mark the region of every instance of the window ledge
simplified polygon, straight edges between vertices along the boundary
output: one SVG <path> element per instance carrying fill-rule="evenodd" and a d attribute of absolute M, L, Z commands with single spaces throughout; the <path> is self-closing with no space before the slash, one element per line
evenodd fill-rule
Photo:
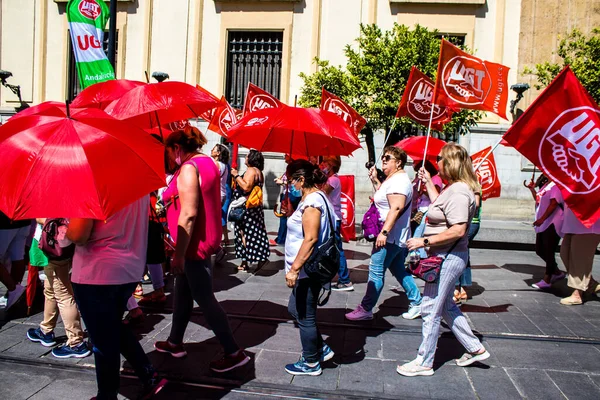
<path fill-rule="evenodd" d="M 460 5 L 484 5 L 486 2 L 486 0 L 389 0 L 390 3 L 402 4 L 406 4 L 410 3 L 415 4 L 437 4 Z"/>

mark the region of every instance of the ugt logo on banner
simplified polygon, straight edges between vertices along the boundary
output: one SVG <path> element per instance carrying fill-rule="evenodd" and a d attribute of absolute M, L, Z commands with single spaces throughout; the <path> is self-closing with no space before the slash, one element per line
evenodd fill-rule
<path fill-rule="evenodd" d="M 539 148 L 539 156 L 543 169 L 555 172 L 550 177 L 554 182 L 561 185 L 572 194 L 586 194 L 594 191 L 600 187 L 599 171 L 600 167 L 600 111 L 591 107 L 580 107 L 566 110 L 554 120 L 546 132 Z M 557 166 L 561 171 L 556 171 Z"/>
<path fill-rule="evenodd" d="M 543 171 L 560 189 L 565 202 L 581 222 L 588 227 L 594 224 L 600 217 L 600 109 L 570 69 L 566 67 L 533 103 L 509 130 L 503 138 Z"/>
<path fill-rule="evenodd" d="M 491 146 L 472 155 L 472 161 L 474 166 L 479 166 L 476 172 L 478 178 L 482 189 L 482 200 L 501 196 L 501 184 L 498 175 L 495 161 L 493 153 L 489 154 L 491 150 Z M 484 157 L 488 154 L 490 155 L 484 160 Z"/>
<path fill-rule="evenodd" d="M 341 184 L 341 210 L 342 214 L 341 233 L 344 241 L 354 240 L 356 239 L 355 218 L 355 189 L 354 176 L 350 175 L 342 175 L 344 176 L 339 176 Z"/>
<path fill-rule="evenodd" d="M 353 131 L 357 136 L 366 124 L 366 121 L 359 113 L 337 96 L 322 88 L 322 94 L 320 108 L 326 111 L 331 112 L 339 116 Z"/>
<path fill-rule="evenodd" d="M 280 101 L 270 94 L 257 86 L 249 82 L 247 90 L 244 105 L 244 116 L 249 113 L 254 112 L 258 110 L 269 108 L 278 108 L 284 105 Z"/>
<path fill-rule="evenodd" d="M 100 5 L 94 0 L 85 0 L 81 1 L 78 8 L 82 15 L 90 19 L 95 20 L 100 16 L 102 11 Z"/>

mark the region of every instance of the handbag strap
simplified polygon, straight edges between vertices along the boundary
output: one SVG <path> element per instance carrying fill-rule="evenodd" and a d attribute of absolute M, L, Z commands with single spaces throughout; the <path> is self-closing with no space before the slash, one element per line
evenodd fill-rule
<path fill-rule="evenodd" d="M 330 232 L 330 236 L 336 235 L 335 234 L 335 232 L 333 224 L 331 220 L 331 214 L 329 210 L 329 206 L 327 201 L 323 195 L 319 192 L 317 192 L 322 198 L 324 200 L 327 216 L 328 222 L 329 220 Z"/>

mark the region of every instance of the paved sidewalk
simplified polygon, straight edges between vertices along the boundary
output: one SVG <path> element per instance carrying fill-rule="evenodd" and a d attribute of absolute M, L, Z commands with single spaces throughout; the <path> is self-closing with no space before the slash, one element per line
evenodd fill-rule
<path fill-rule="evenodd" d="M 363 398 L 489 399 L 542 398 L 599 399 L 600 394 L 600 303 L 594 295 L 584 306 L 565 307 L 558 304 L 559 299 L 569 293 L 564 280 L 548 292 L 536 291 L 529 286 L 543 275 L 542 261 L 531 252 L 473 249 L 472 256 L 474 286 L 469 291 L 473 297 L 462 309 L 492 355 L 486 363 L 467 368 L 457 367 L 452 360 L 462 355 L 463 349 L 445 326 L 439 342 L 434 377 L 404 378 L 395 373 L 396 365 L 413 359 L 421 340 L 421 320 L 407 321 L 400 318 L 408 304 L 405 294 L 389 273 L 374 321 L 355 323 L 344 320 L 344 313 L 352 309 L 360 302 L 366 287 L 370 247 L 364 243 L 353 242 L 345 245 L 355 292 L 333 293 L 329 303 L 319 311 L 320 328 L 336 355 L 331 362 L 324 364 L 324 373 L 319 377 L 292 377 L 283 370 L 284 365 L 297 360 L 300 353 L 299 334 L 286 309 L 290 291 L 284 284 L 283 247 L 272 248 L 271 262 L 256 274 L 237 272 L 237 262 L 229 256 L 225 265 L 215 267 L 215 288 L 218 298 L 229 315 L 235 337 L 254 359 L 250 366 L 234 373 L 216 376 L 208 371 L 208 362 L 220 355 L 220 348 L 198 308 L 185 336 L 188 358 L 176 360 L 153 350 L 153 343 L 168 336 L 172 317 L 171 294 L 166 309 L 149 310 L 145 322 L 136 329 L 142 344 L 153 362 L 173 380 L 157 398 L 163 399 L 222 398 L 232 399 L 251 398 Z M 95 394 L 93 358 L 60 360 L 51 357 L 48 349 L 25 339 L 25 331 L 41 322 L 40 311 L 28 318 L 18 318 L 24 306 L 9 315 L 0 315 L 0 399 L 71 399 L 89 398 Z M 122 395 L 128 399 L 136 395 L 137 381 L 125 378 L 122 387 Z M 272 236 L 276 230 L 276 221 L 268 216 L 268 229 Z M 600 277 L 600 258 L 596 257 L 594 268 L 596 275 Z M 65 335 L 61 324 L 56 333 Z"/>

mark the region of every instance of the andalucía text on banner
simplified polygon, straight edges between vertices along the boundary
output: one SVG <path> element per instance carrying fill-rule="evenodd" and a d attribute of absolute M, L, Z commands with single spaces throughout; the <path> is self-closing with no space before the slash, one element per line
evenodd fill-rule
<path fill-rule="evenodd" d="M 341 210 L 342 214 L 341 229 L 341 234 L 344 241 L 354 240 L 356 239 L 355 218 L 355 180 L 353 175 L 340 175 L 341 191 Z"/>
<path fill-rule="evenodd" d="M 359 113 L 337 96 L 322 88 L 322 95 L 320 107 L 323 110 L 331 112 L 336 114 L 346 122 L 355 133 L 357 136 L 367 123 L 367 122 Z"/>
<path fill-rule="evenodd" d="M 539 96 L 503 137 L 504 139 L 544 172 L 547 177 L 559 187 L 566 203 L 583 224 L 588 227 L 594 224 L 600 217 L 600 110 L 595 102 L 578 80 L 567 66 Z"/>
<path fill-rule="evenodd" d="M 285 105 L 272 95 L 264 90 L 253 84 L 249 82 L 244 103 L 243 112 L 243 117 L 250 113 L 261 109 L 270 108 L 277 108 L 285 106 Z"/>
<path fill-rule="evenodd" d="M 101 0 L 70 0 L 66 7 L 66 11 L 79 79 L 82 89 L 99 82 L 115 79 L 114 71 L 103 49 L 103 45 L 104 29 L 109 18 L 109 9 L 105 2 Z"/>
<path fill-rule="evenodd" d="M 237 122 L 237 116 L 235 111 L 230 105 L 227 101 L 224 95 L 220 100 L 219 106 L 214 110 L 214 114 L 209 124 L 208 129 L 226 138 L 227 138 L 227 132 L 231 126 Z"/>
<path fill-rule="evenodd" d="M 433 81 L 414 66 L 413 65 L 400 104 L 397 111 L 396 118 L 404 117 L 405 116 L 410 118 L 415 122 L 427 127 L 432 117 L 432 129 L 439 131 L 443 131 L 444 124 L 451 121 L 453 111 L 446 105 L 432 104 L 434 85 Z M 430 115 L 433 111 L 433 116 Z"/>
<path fill-rule="evenodd" d="M 508 79 L 509 68 L 503 65 L 479 59 L 463 51 L 446 40 L 442 39 L 436 84 L 434 103 L 440 105 L 451 105 L 452 102 L 457 104 L 459 108 L 490 111 L 505 119 L 509 92 Z"/>
<path fill-rule="evenodd" d="M 471 156 L 472 162 L 474 166 L 479 166 L 476 172 L 482 191 L 482 200 L 486 200 L 490 198 L 500 197 L 501 193 L 501 185 L 493 153 L 490 152 L 492 148 L 488 147 L 476 153 Z M 489 155 L 484 161 L 484 157 L 489 154 Z"/>

